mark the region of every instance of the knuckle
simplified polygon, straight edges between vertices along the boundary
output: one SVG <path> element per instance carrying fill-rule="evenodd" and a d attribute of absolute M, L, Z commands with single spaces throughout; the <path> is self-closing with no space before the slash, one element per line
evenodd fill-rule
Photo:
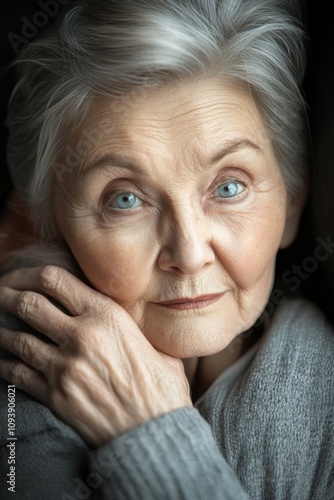
<path fill-rule="evenodd" d="M 35 339 L 29 335 L 24 333 L 18 333 L 15 338 L 13 345 L 13 349 L 14 353 L 18 356 L 24 361 L 32 365 L 39 370 L 44 370 L 47 366 L 47 362 L 40 354 L 38 347 L 36 346 Z"/>
<path fill-rule="evenodd" d="M 24 291 L 19 293 L 17 300 L 16 307 L 16 312 L 19 317 L 25 319 L 31 317 L 31 316 L 37 305 L 38 301 L 37 295 L 33 292 L 28 291 Z"/>
<path fill-rule="evenodd" d="M 32 350 L 31 348 L 31 344 L 28 337 L 24 334 L 22 333 L 18 333 L 15 338 L 13 345 L 14 350 L 16 355 L 25 356 L 23 357 L 28 356 L 30 355 Z"/>
<path fill-rule="evenodd" d="M 25 386 L 26 382 L 27 374 L 26 367 L 24 364 L 20 363 L 16 363 L 12 368 L 12 378 L 16 386 Z"/>
<path fill-rule="evenodd" d="M 39 278 L 39 282 L 42 289 L 46 292 L 51 292 L 57 290 L 58 286 L 62 279 L 62 270 L 54 265 L 47 265 L 42 267 L 40 273 Z"/>

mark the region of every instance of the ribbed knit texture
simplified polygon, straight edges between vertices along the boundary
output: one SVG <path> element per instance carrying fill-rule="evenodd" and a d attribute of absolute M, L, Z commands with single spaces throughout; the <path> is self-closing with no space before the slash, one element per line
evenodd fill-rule
<path fill-rule="evenodd" d="M 98 461 L 94 452 L 90 454 L 90 467 L 103 475 L 103 466 L 110 464 L 110 480 L 105 479 L 104 489 L 93 498 L 106 499 L 110 498 L 110 492 L 118 492 L 116 498 L 133 499 L 214 499 L 223 498 L 227 500 L 244 499 L 249 498 L 242 489 L 234 473 L 222 457 L 209 425 L 205 422 L 196 409 L 192 408 L 183 408 L 160 417 L 151 422 L 142 425 L 139 433 L 137 428 L 132 430 L 117 438 L 112 447 L 108 446 L 98 451 Z M 133 480 L 133 470 L 137 470 L 135 480 Z M 206 471 L 210 471 L 209 477 Z"/>

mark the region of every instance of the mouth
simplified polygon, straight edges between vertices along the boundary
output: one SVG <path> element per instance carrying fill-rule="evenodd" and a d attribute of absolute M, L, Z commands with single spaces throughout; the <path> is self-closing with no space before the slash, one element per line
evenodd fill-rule
<path fill-rule="evenodd" d="M 175 299 L 175 300 L 161 302 L 157 303 L 158 305 L 174 309 L 182 310 L 201 309 L 207 307 L 212 304 L 216 302 L 225 294 L 220 293 L 218 294 L 212 294 L 204 295 L 193 298 L 188 297 Z"/>

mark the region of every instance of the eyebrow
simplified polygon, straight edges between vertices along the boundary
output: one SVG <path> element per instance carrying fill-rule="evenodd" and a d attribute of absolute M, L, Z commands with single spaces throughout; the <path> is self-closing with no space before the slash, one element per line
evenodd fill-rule
<path fill-rule="evenodd" d="M 142 167 L 131 159 L 124 158 L 120 155 L 109 152 L 97 159 L 83 166 L 82 174 L 86 175 L 92 172 L 92 170 L 100 169 L 108 167 L 117 167 L 136 171 L 140 173 L 145 173 Z M 230 140 L 224 143 L 223 147 L 213 154 L 209 160 L 210 165 L 216 164 L 226 156 L 243 149 L 253 149 L 261 152 L 262 150 L 257 144 L 250 140 L 246 139 L 239 139 L 235 140 Z"/>
<path fill-rule="evenodd" d="M 114 153 L 109 152 L 97 159 L 88 164 L 83 166 L 82 173 L 85 175 L 90 173 L 94 170 L 100 169 L 108 167 L 118 167 L 137 171 L 141 173 L 143 172 L 142 167 L 138 164 L 137 164 L 132 160 L 124 158 L 121 156 Z"/>
<path fill-rule="evenodd" d="M 238 151 L 242 149 L 253 149 L 262 153 L 262 149 L 257 144 L 250 140 L 246 139 L 238 139 L 236 140 L 230 140 L 224 143 L 224 146 L 215 153 L 213 155 L 209 161 L 210 164 L 214 164 L 218 162 L 228 155 Z"/>

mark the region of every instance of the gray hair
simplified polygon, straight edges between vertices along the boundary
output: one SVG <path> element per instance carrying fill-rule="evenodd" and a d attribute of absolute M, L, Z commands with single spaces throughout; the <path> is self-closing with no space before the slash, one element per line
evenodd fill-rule
<path fill-rule="evenodd" d="M 82 123 L 94 96 L 127 96 L 140 89 L 166 85 L 171 82 L 215 76 L 247 84 L 254 96 L 267 128 L 288 189 L 296 195 L 305 183 L 306 149 L 306 112 L 300 86 L 305 70 L 304 32 L 300 24 L 298 8 L 291 0 L 84 0 L 78 5 L 72 6 L 54 31 L 28 44 L 21 52 L 16 62 L 18 81 L 11 98 L 7 123 L 9 128 L 8 161 L 14 184 L 32 210 L 37 226 L 43 235 L 50 238 L 56 235 L 52 211 L 52 190 L 54 180 L 61 174 L 57 161 L 63 154 L 73 129 Z"/>

